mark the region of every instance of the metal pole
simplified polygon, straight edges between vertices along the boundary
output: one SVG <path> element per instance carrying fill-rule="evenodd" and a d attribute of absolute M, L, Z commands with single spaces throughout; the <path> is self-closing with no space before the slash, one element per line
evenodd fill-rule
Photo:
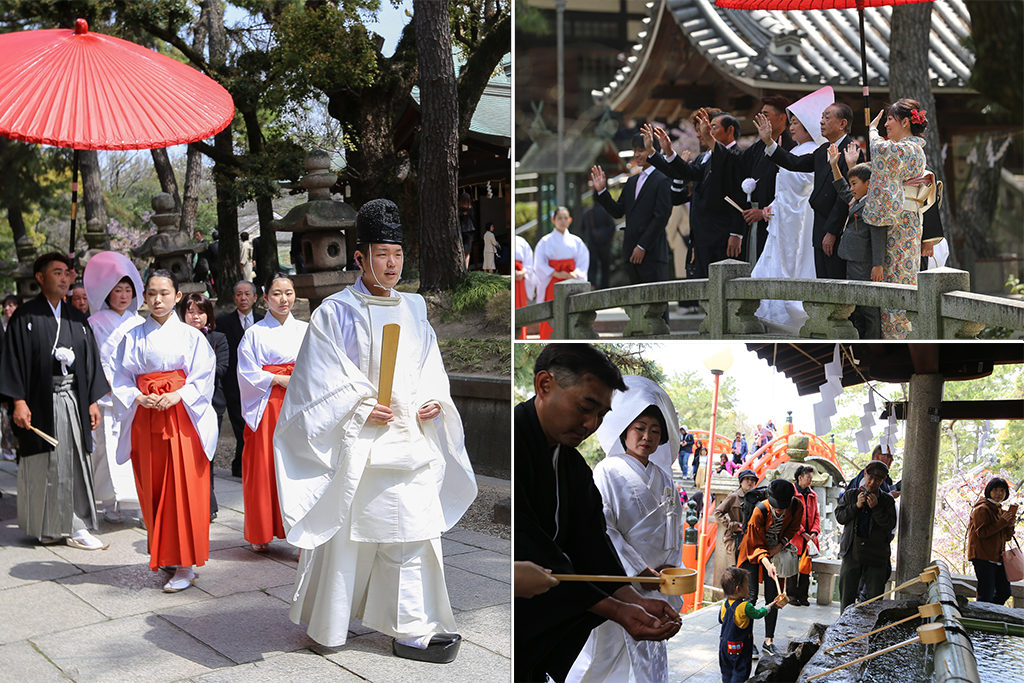
<path fill-rule="evenodd" d="M 705 477 L 703 503 L 698 549 L 697 568 L 697 595 L 695 601 L 695 610 L 703 607 L 704 582 L 705 578 L 707 526 L 709 516 L 711 475 L 714 456 L 720 378 L 723 372 L 712 370 L 715 380 L 713 398 L 713 410 L 707 464 L 705 468 Z"/>
<path fill-rule="evenodd" d="M 866 64 L 866 45 L 865 30 L 864 7 L 864 0 L 857 0 L 857 6 L 859 15 L 860 33 L 860 47 L 862 63 L 862 85 L 864 101 L 864 116 L 866 129 L 867 129 L 871 121 L 870 110 L 869 85 L 868 84 Z M 866 160 L 870 163 L 870 131 L 866 130 L 866 140 L 867 144 L 866 155 Z"/>
<path fill-rule="evenodd" d="M 556 205 L 565 205 L 564 134 L 564 121 L 565 117 L 564 104 L 564 16 L 567 0 L 555 0 L 556 14 L 557 64 L 557 151 L 556 190 Z"/>

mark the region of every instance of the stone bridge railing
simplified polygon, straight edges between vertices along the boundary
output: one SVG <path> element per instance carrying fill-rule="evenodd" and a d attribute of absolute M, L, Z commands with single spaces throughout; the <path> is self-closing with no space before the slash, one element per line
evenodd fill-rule
<path fill-rule="evenodd" d="M 855 339 L 859 337 L 848 317 L 856 305 L 907 310 L 917 339 L 973 339 L 987 326 L 997 326 L 1024 332 L 1024 302 L 971 293 L 968 272 L 943 267 L 918 274 L 918 286 L 841 280 L 750 278 L 751 264 L 730 259 L 710 265 L 709 279 L 681 280 L 590 291 L 590 283 L 567 281 L 554 285 L 554 300 L 515 310 L 515 328 L 549 320 L 554 330 L 554 339 L 597 339 L 593 324 L 599 311 L 620 308 L 629 316 L 621 338 L 654 338 L 670 336 L 670 330 L 661 316 L 671 301 L 698 300 L 706 315 L 698 331 L 700 337 L 715 339 L 781 336 L 770 332 L 753 316 L 762 299 L 801 300 L 809 317 L 800 330 L 800 338 Z"/>

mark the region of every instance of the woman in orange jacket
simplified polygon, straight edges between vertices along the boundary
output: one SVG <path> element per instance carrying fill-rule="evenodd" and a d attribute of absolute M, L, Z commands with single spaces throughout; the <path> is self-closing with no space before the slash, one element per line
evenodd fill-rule
<path fill-rule="evenodd" d="M 967 555 L 973 564 L 978 581 L 977 588 L 977 601 L 1002 604 L 1011 596 L 1011 589 L 1002 560 L 1002 552 L 1005 545 L 1013 536 L 1017 504 L 1003 509 L 1002 504 L 1009 496 L 1009 487 L 1005 479 L 994 476 L 986 486 L 983 496 L 975 504 L 971 514 L 968 530 Z"/>

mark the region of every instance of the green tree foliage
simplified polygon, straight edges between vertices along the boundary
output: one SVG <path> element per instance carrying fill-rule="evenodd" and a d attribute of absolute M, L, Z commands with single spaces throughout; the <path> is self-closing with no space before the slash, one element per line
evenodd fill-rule
<path fill-rule="evenodd" d="M 1021 124 L 1024 120 L 1024 32 L 1020 29 L 1024 23 L 1024 0 L 1011 0 L 1000 2 L 988 0 L 964 0 L 971 17 L 972 32 L 964 41 L 965 46 L 975 54 L 975 60 L 970 79 L 970 85 L 994 104 L 989 111 L 1010 123 Z"/>

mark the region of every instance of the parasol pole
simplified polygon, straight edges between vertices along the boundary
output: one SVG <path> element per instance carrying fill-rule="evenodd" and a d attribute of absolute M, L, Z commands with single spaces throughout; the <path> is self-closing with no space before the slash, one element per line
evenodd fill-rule
<path fill-rule="evenodd" d="M 866 59 L 866 45 L 864 12 L 865 12 L 864 0 L 856 0 L 859 17 L 860 35 L 860 48 L 862 63 L 862 85 L 864 101 L 864 120 L 866 129 L 869 127 L 871 119 L 870 112 L 870 107 L 869 88 L 867 76 Z M 866 160 L 870 163 L 870 130 L 866 130 Z"/>
<path fill-rule="evenodd" d="M 70 241 L 69 254 L 73 260 L 75 255 L 76 231 L 77 198 L 78 192 L 79 162 L 79 153 L 78 149 L 73 149 L 73 165 L 71 203 Z"/>

